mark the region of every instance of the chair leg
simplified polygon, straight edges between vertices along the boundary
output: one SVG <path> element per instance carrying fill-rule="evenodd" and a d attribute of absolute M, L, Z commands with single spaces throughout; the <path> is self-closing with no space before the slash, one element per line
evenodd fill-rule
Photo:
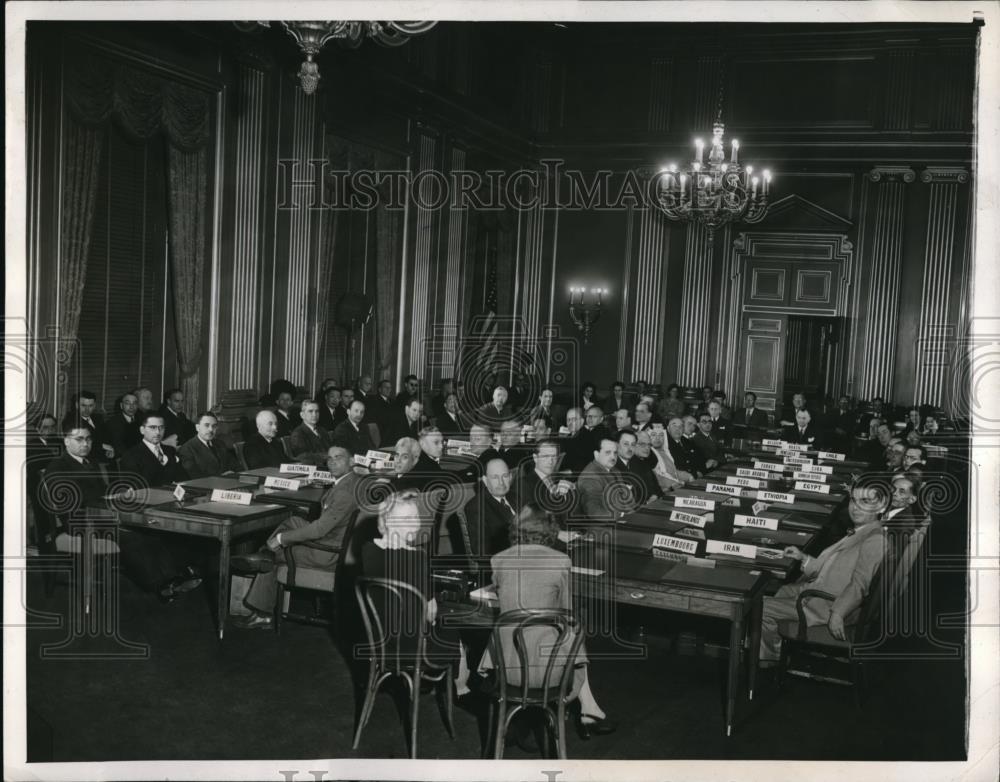
<path fill-rule="evenodd" d="M 566 726 L 566 714 L 565 701 L 561 699 L 558 704 L 556 728 L 557 726 L 557 745 L 558 757 L 561 759 L 567 759 Z"/>
<path fill-rule="evenodd" d="M 410 684 L 412 702 L 410 724 L 410 758 L 415 759 L 418 757 L 417 752 L 417 739 L 420 689 L 420 679 L 416 672 L 411 680 L 408 676 L 407 679 Z"/>
<path fill-rule="evenodd" d="M 450 738 L 454 739 L 453 709 L 454 689 L 454 681 L 451 675 L 451 670 L 449 669 L 445 677 L 435 687 L 439 710 Z"/>
<path fill-rule="evenodd" d="M 276 600 L 274 610 L 274 629 L 276 634 L 280 636 L 281 622 L 284 610 L 285 589 L 283 584 L 278 583 L 277 586 Z"/>
<path fill-rule="evenodd" d="M 789 640 L 783 640 L 781 646 L 780 657 L 777 668 L 776 685 L 780 688 L 785 684 L 788 670 L 790 666 L 791 652 Z"/>
<path fill-rule="evenodd" d="M 496 717 L 494 743 L 494 759 L 502 759 L 508 719 L 505 699 L 501 698 L 498 703 Z"/>
<path fill-rule="evenodd" d="M 852 683 L 854 692 L 854 701 L 857 709 L 861 709 L 864 698 L 865 674 L 861 663 L 852 658 L 850 662 Z"/>
<path fill-rule="evenodd" d="M 355 734 L 352 748 L 356 750 L 359 745 L 362 732 L 367 723 L 370 718 L 373 709 L 375 697 L 377 691 L 376 678 L 376 664 L 373 659 L 370 664 L 368 681 L 365 690 L 365 696 L 361 711 L 358 718 L 358 723 Z"/>

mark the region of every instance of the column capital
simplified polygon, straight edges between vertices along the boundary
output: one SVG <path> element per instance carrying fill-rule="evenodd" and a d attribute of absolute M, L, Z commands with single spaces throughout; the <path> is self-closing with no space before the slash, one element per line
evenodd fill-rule
<path fill-rule="evenodd" d="M 928 167 L 921 172 L 920 178 L 923 183 L 968 183 L 970 175 L 967 169 L 960 167 Z"/>
<path fill-rule="evenodd" d="M 897 182 L 912 183 L 916 181 L 916 174 L 914 170 L 907 166 L 876 166 L 868 172 L 867 177 L 873 182 Z"/>

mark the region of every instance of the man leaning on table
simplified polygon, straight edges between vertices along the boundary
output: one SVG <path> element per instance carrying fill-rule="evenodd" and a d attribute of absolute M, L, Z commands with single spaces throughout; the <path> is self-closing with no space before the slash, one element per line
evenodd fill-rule
<path fill-rule="evenodd" d="M 808 599 L 803 606 L 809 626 L 827 624 L 832 637 L 845 640 L 845 624 L 850 624 L 869 589 L 872 579 L 882 560 L 885 549 L 882 514 L 890 505 L 891 489 L 883 479 L 870 475 L 862 475 L 852 486 L 849 512 L 853 527 L 850 533 L 815 557 L 803 553 L 798 547 L 790 546 L 784 550 L 785 555 L 801 562 L 802 578 L 796 583 L 782 586 L 773 597 L 764 597 L 760 654 L 762 665 L 773 664 L 779 657 L 781 641 L 777 626 L 781 620 L 795 620 L 797 616 L 795 605 L 800 593 L 808 588 L 836 595 L 836 600 Z"/>
<path fill-rule="evenodd" d="M 244 602 L 251 611 L 251 615 L 234 620 L 238 626 L 247 629 L 265 629 L 272 626 L 277 589 L 275 565 L 285 559 L 284 548 L 300 543 L 315 543 L 338 550 L 329 551 L 304 545 L 295 547 L 292 551 L 295 562 L 302 567 L 333 570 L 339 559 L 341 546 L 351 514 L 358 508 L 357 484 L 360 478 L 353 470 L 353 454 L 343 446 L 333 446 L 328 449 L 326 468 L 333 475 L 334 483 L 323 496 L 320 517 L 311 522 L 295 515 L 278 526 L 267 541 L 266 547 L 254 554 L 233 556 L 232 563 L 234 569 L 257 573 Z"/>

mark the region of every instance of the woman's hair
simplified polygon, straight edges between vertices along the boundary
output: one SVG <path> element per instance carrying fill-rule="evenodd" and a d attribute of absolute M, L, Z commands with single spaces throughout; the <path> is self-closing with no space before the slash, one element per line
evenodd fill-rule
<path fill-rule="evenodd" d="M 593 382 L 589 381 L 585 381 L 581 387 L 581 397 L 585 393 L 588 388 L 594 393 L 596 393 L 596 386 Z"/>
<path fill-rule="evenodd" d="M 558 526 L 551 514 L 543 509 L 536 502 L 530 502 L 523 507 L 510 524 L 510 537 L 512 544 L 517 545 L 537 544 L 552 547 L 558 537 Z"/>

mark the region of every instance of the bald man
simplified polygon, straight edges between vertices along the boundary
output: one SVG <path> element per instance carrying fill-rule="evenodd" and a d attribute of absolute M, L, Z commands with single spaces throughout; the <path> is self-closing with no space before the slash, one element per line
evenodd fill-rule
<path fill-rule="evenodd" d="M 278 423 L 275 413 L 269 410 L 261 410 L 256 417 L 257 432 L 244 445 L 244 458 L 249 469 L 255 469 L 267 467 L 278 467 L 284 462 L 290 461 L 286 455 L 280 440 L 277 435 Z"/>

